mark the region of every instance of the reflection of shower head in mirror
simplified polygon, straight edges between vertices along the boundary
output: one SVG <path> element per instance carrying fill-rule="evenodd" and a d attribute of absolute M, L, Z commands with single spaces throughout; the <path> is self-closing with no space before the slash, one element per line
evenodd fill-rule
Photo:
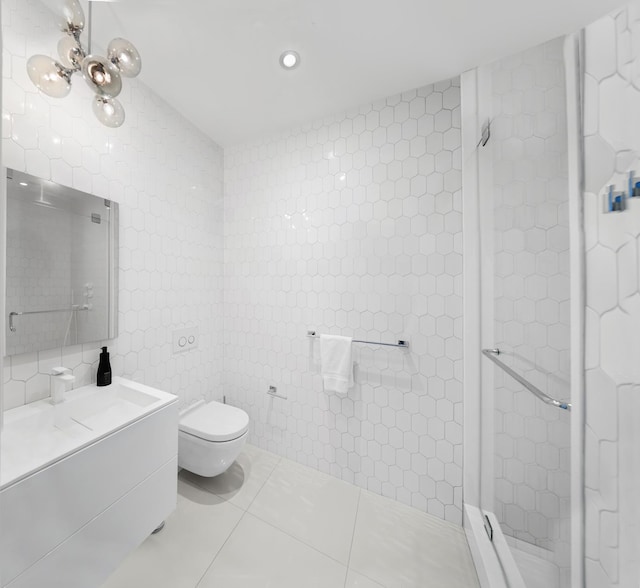
<path fill-rule="evenodd" d="M 40 206 L 51 208 L 56 208 L 55 204 L 46 199 L 44 193 L 44 180 L 39 185 L 39 193 L 36 199 L 33 200 L 33 203 Z M 27 189 L 27 193 L 33 194 L 35 191 L 34 189 L 37 184 L 33 182 L 19 181 L 18 183 L 22 189 Z M 14 180 L 13 175 L 10 170 L 7 175 L 9 180 Z"/>
<path fill-rule="evenodd" d="M 40 193 L 37 199 L 35 201 L 34 199 L 34 204 L 50 208 L 55 208 L 55 205 L 51 202 L 45 199 L 44 194 L 44 187 L 42 184 L 40 187 Z"/>

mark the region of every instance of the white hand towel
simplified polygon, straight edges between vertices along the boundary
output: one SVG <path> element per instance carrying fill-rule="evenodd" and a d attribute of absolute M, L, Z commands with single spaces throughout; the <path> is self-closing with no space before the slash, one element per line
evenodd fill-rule
<path fill-rule="evenodd" d="M 321 374 L 323 378 L 324 387 L 325 391 L 346 394 L 353 383 L 352 337 L 348 337 L 327 335 L 320 335 Z"/>

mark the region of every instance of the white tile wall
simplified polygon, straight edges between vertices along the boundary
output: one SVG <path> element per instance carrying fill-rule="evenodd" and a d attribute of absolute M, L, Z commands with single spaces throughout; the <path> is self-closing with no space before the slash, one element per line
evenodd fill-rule
<path fill-rule="evenodd" d="M 458 79 L 411 91 L 271 138 L 225 150 L 225 395 L 250 413 L 252 443 L 451 521 L 461 523 L 462 407 L 462 236 L 461 229 L 460 92 Z M 321 379 L 310 360 L 313 344 L 306 336 L 307 329 L 377 341 L 410 340 L 410 351 L 356 344 L 357 384 L 346 398 L 323 392 Z M 268 385 L 276 385 L 287 401 L 266 396 Z"/>
<path fill-rule="evenodd" d="M 58 101 L 39 94 L 26 75 L 26 59 L 34 53 L 54 54 L 59 36 L 53 17 L 38 0 L 2 0 L 2 15 L 4 54 L 3 121 L 3 164 L 44 178 L 120 202 L 120 337 L 110 343 L 113 372 L 180 395 L 183 403 L 220 393 L 222 365 L 222 309 L 223 265 L 222 150 L 145 87 L 139 80 L 127 80 L 122 95 L 128 122 L 117 131 L 105 128 L 93 117 L 90 104 L 91 93 L 79 77 L 69 97 Z M 100 342 L 38 353 L 14 356 L 4 365 L 5 409 L 49 395 L 49 367 L 62 364 L 73 369 L 79 386 L 95 379 Z M 177 356 L 172 355 L 171 330 L 192 324 L 200 327 L 200 348 Z"/>
<path fill-rule="evenodd" d="M 640 575 L 640 561 L 638 557 L 640 518 L 637 495 L 640 481 L 640 464 L 638 460 L 637 424 L 640 417 L 638 398 L 640 375 L 637 353 L 640 346 L 640 292 L 638 288 L 640 223 L 640 202 L 631 201 L 629 210 L 623 213 L 604 214 L 602 196 L 610 183 L 624 188 L 630 170 L 640 170 L 640 10 L 637 0 L 586 28 L 585 124 L 586 170 L 585 225 L 587 249 L 587 303 L 586 458 L 586 571 L 588 588 L 599 588 L 637 586 Z"/>
<path fill-rule="evenodd" d="M 496 346 L 505 352 L 503 360 L 513 364 L 514 369 L 551 396 L 565 400 L 570 398 L 569 291 L 569 248 L 567 134 L 563 39 L 557 39 L 495 63 L 492 68 L 493 110 L 491 147 L 494 167 L 493 194 L 494 198 L 495 296 L 494 334 Z M 570 527 L 570 414 L 544 404 L 497 368 L 495 374 L 495 512 L 506 534 L 552 551 L 558 564 L 568 575 Z"/>

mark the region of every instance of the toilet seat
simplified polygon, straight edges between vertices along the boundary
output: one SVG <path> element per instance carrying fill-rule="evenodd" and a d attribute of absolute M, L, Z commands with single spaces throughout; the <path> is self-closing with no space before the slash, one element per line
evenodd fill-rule
<path fill-rule="evenodd" d="M 247 432 L 249 424 L 249 416 L 241 409 L 214 401 L 207 403 L 201 401 L 181 416 L 178 430 L 204 440 L 214 442 L 227 442 L 239 438 Z"/>

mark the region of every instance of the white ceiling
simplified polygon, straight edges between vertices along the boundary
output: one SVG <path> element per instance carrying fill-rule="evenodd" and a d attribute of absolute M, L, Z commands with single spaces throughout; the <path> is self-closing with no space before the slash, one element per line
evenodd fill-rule
<path fill-rule="evenodd" d="M 227 146 L 459 74 L 470 68 L 576 30 L 620 4 L 618 0 L 198 0 L 127 0 L 117 3 L 94 3 L 94 27 L 96 40 L 102 45 L 115 35 L 127 36 L 139 49 L 143 58 L 142 80 L 220 145 Z M 286 72 L 277 63 L 282 50 L 293 48 L 301 54 L 301 67 Z"/>

